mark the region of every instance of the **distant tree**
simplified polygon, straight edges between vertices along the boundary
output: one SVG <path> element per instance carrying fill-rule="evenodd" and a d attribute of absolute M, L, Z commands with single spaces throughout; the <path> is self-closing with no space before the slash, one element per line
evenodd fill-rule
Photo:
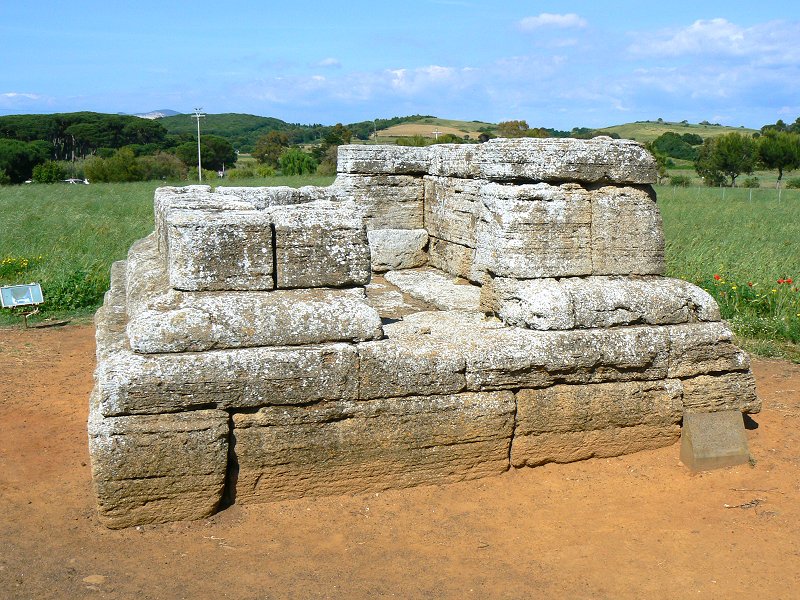
<path fill-rule="evenodd" d="M 39 183 L 54 183 L 62 180 L 66 178 L 66 174 L 61 163 L 53 161 L 44 161 L 46 162 L 34 166 L 32 172 L 32 181 Z"/>
<path fill-rule="evenodd" d="M 530 128 L 528 124 L 525 120 L 512 120 L 508 121 L 499 122 L 496 130 L 498 137 L 509 138 L 524 137 Z"/>
<path fill-rule="evenodd" d="M 752 175 L 758 156 L 758 150 L 756 142 L 752 137 L 743 135 L 737 132 L 733 132 L 718 137 L 706 139 L 698 152 L 698 156 L 695 162 L 695 171 L 710 185 L 717 185 L 722 183 L 726 177 L 730 177 L 731 186 L 735 186 L 737 176 L 743 173 Z"/>
<path fill-rule="evenodd" d="M 655 146 L 654 142 L 649 142 L 645 144 L 646 149 L 651 153 L 656 160 L 658 182 L 660 183 L 663 178 L 667 176 L 667 165 L 668 157 Z"/>
<path fill-rule="evenodd" d="M 658 137 L 653 141 L 652 146 L 660 153 L 673 158 L 688 160 L 694 160 L 697 156 L 697 150 L 691 145 L 680 135 L 672 131 L 668 131 Z"/>
<path fill-rule="evenodd" d="M 311 155 L 296 147 L 287 149 L 281 155 L 279 161 L 280 168 L 283 175 L 301 175 L 314 173 L 317 167 L 317 163 Z"/>
<path fill-rule="evenodd" d="M 20 183 L 31 178 L 33 169 L 38 164 L 45 162 L 49 155 L 49 145 L 45 142 L 34 142 L 28 143 L 17 140 L 0 138 L 0 169 L 4 172 L 9 183 Z"/>
<path fill-rule="evenodd" d="M 779 186 L 785 171 L 790 171 L 800 167 L 800 134 L 792 133 L 786 131 L 768 130 L 758 139 L 758 157 L 761 163 L 768 169 L 778 171 L 777 185 Z"/>
<path fill-rule="evenodd" d="M 348 128 L 344 127 L 341 123 L 337 123 L 334 127 L 323 136 L 323 145 L 326 149 L 331 146 L 337 146 L 347 144 L 349 144 L 352 138 L 352 133 Z"/>
<path fill-rule="evenodd" d="M 698 146 L 703 143 L 703 139 L 700 135 L 693 133 L 684 133 L 681 137 L 683 141 L 692 146 Z"/>
<path fill-rule="evenodd" d="M 211 135 L 201 136 L 201 152 L 202 168 L 217 171 L 222 169 L 224 164 L 229 167 L 235 164 L 237 156 L 233 147 L 226 139 L 219 136 Z M 175 150 L 175 154 L 188 166 L 197 166 L 197 141 L 180 144 Z"/>
<path fill-rule="evenodd" d="M 285 149 L 289 146 L 289 139 L 287 134 L 279 131 L 270 131 L 267 134 L 260 136 L 256 142 L 254 151 L 252 153 L 259 163 L 275 167 L 277 167 L 280 156 Z"/>

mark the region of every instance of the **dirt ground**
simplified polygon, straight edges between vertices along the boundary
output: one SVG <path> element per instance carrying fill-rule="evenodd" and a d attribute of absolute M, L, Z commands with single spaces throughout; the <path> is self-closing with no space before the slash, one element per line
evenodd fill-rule
<path fill-rule="evenodd" d="M 60 328 L 0 330 L 0 598 L 216 599 L 321 598 L 800 598 L 800 365 L 754 359 L 754 368 L 764 409 L 747 435 L 756 463 L 692 476 L 679 461 L 679 445 L 624 457 L 512 471 L 498 477 L 445 486 L 431 486 L 367 495 L 307 499 L 254 506 L 234 506 L 207 520 L 112 531 L 102 527 L 94 514 L 85 424 L 94 363 L 93 327 L 69 326 Z"/>

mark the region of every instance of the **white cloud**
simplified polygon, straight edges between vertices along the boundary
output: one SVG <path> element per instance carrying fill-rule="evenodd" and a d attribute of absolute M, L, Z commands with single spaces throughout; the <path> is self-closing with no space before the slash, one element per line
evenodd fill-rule
<path fill-rule="evenodd" d="M 532 16 L 526 17 L 518 22 L 518 27 L 524 31 L 533 31 L 542 28 L 585 28 L 588 24 L 585 19 L 574 13 L 561 14 L 547 13 L 542 13 L 537 16 Z"/>
<path fill-rule="evenodd" d="M 21 98 L 19 99 L 37 100 L 41 99 L 41 96 L 37 94 L 21 92 L 7 92 L 0 94 L 3 98 L 14 99 Z"/>
<path fill-rule="evenodd" d="M 331 57 L 327 57 L 317 62 L 315 66 L 319 67 L 328 68 L 341 68 L 342 64 L 338 59 Z"/>

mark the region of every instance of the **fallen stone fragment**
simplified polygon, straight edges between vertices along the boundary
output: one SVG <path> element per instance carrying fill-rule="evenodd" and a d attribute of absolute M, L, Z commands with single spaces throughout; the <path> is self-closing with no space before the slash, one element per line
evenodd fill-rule
<path fill-rule="evenodd" d="M 424 268 L 411 270 L 393 271 L 385 274 L 385 278 L 404 292 L 442 310 L 478 310 L 480 302 L 480 288 L 472 285 L 465 281 L 459 282 L 435 269 Z"/>

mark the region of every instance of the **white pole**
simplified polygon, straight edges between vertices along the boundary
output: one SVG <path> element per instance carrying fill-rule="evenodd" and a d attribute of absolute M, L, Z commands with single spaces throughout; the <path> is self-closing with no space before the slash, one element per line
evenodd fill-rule
<path fill-rule="evenodd" d="M 200 139 L 200 119 L 206 116 L 205 114 L 202 114 L 202 107 L 194 109 L 195 113 L 193 118 L 197 119 L 197 134 L 198 156 L 198 179 L 201 183 L 202 181 L 201 150 Z"/>

